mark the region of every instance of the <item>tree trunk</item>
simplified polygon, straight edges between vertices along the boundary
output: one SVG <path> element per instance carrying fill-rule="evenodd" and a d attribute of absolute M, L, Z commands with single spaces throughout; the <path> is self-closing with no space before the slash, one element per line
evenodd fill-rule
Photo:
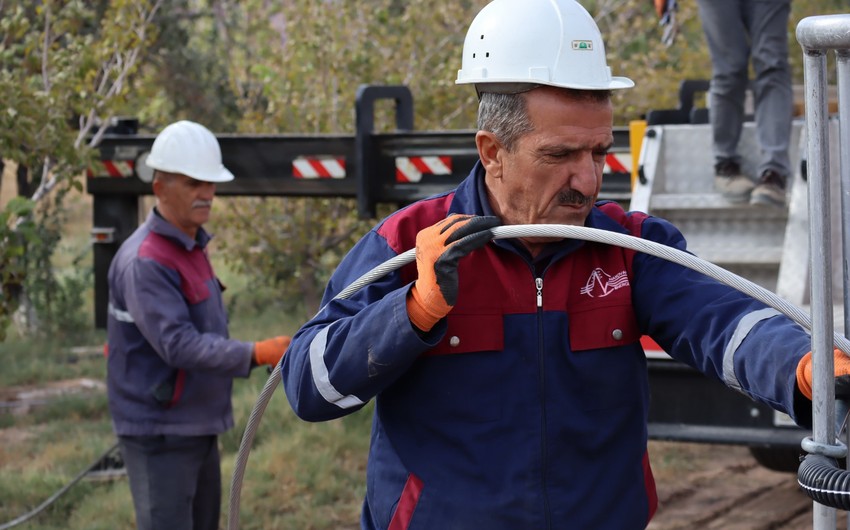
<path fill-rule="evenodd" d="M 18 196 L 30 198 L 31 194 L 31 188 L 30 183 L 28 179 L 28 172 L 27 167 L 22 164 L 18 164 L 17 169 L 17 178 Z"/>

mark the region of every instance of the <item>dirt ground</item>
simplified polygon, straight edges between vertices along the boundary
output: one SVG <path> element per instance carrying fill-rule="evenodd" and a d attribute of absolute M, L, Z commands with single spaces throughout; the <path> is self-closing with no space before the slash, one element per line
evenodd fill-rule
<path fill-rule="evenodd" d="M 673 442 L 650 442 L 650 460 L 664 463 L 669 454 L 675 454 L 678 464 L 662 465 L 656 475 L 659 504 L 658 512 L 649 526 L 649 530 L 711 529 L 734 530 L 805 530 L 813 528 L 813 502 L 800 490 L 795 473 L 783 473 L 769 470 L 759 465 L 745 447 L 720 445 L 684 444 Z M 836 529 L 848 529 L 846 513 L 838 511 Z"/>
<path fill-rule="evenodd" d="M 35 386 L 19 386 L 0 388 L 0 412 L 8 412 L 14 415 L 20 415 L 27 414 L 34 407 L 48 403 L 50 400 L 59 398 L 64 395 L 97 392 L 105 393 L 105 382 L 88 378 L 78 378 L 69 380 L 57 381 Z M 4 432 L 0 428 L 0 433 Z"/>

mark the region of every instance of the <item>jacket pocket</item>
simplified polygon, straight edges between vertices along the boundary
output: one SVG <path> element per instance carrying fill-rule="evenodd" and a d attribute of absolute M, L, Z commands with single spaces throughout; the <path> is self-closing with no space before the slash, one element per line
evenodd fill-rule
<path fill-rule="evenodd" d="M 583 310 L 569 312 L 569 337 L 571 350 L 576 351 L 618 347 L 638 342 L 641 335 L 637 325 L 632 305 L 620 305 L 596 307 Z"/>
<path fill-rule="evenodd" d="M 502 393 L 494 390 L 494 386 L 505 379 L 507 370 L 503 353 L 504 343 L 502 315 L 482 315 L 450 314 L 447 318 L 448 329 L 442 341 L 419 359 L 416 369 L 399 385 L 399 391 L 408 396 L 411 416 L 425 424 L 433 423 L 443 425 L 447 423 L 470 424 L 498 421 L 502 414 Z"/>
<path fill-rule="evenodd" d="M 168 409 L 176 405 L 182 395 L 185 382 L 185 370 L 179 369 L 173 371 L 164 379 L 150 388 L 151 395 L 158 404 L 163 408 Z"/>
<path fill-rule="evenodd" d="M 415 475 L 411 473 L 408 478 L 396 505 L 389 525 L 387 530 L 408 530 L 409 528 L 423 488 L 423 483 L 421 479 Z"/>
<path fill-rule="evenodd" d="M 580 375 L 582 409 L 587 410 L 599 410 L 623 406 L 633 406 L 641 401 L 646 375 L 645 359 L 639 346 L 640 334 L 633 312 L 633 307 L 629 304 L 598 307 L 570 313 L 569 328 L 570 349 L 574 364 Z"/>

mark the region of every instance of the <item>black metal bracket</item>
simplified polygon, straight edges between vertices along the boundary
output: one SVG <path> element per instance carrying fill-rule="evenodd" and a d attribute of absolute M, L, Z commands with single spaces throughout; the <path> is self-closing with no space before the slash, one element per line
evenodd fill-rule
<path fill-rule="evenodd" d="M 359 215 L 363 218 L 376 218 L 377 187 L 381 184 L 376 171 L 376 165 L 379 155 L 376 151 L 373 139 L 375 102 L 381 99 L 395 99 L 396 125 L 397 131 L 412 131 L 414 127 L 413 102 L 412 92 L 405 86 L 387 86 L 361 85 L 356 92 L 355 113 L 356 124 L 355 141 L 355 174 L 358 184 L 357 202 Z"/>

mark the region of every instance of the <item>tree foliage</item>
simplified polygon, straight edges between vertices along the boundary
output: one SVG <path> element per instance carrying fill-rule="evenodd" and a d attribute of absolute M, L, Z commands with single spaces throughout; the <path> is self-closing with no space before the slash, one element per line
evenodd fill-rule
<path fill-rule="evenodd" d="M 354 129 L 354 97 L 360 84 L 404 84 L 414 93 L 417 130 L 468 129 L 475 125 L 476 101 L 472 88 L 454 84 L 467 25 L 488 0 L 427 1 L 423 0 L 296 0 L 95 0 L 44 0 L 31 5 L 0 2 L 0 128 L 0 156 L 29 168 L 32 204 L 17 202 L 14 210 L 6 210 L 0 236 L 0 280 L 21 279 L 20 258 L 37 284 L 51 285 L 49 278 L 37 276 L 50 268 L 32 257 L 34 248 L 44 248 L 43 259 L 49 260 L 55 234 L 34 235 L 50 225 L 37 215 L 61 216 L 62 190 L 74 189 L 96 143 L 98 127 L 118 115 L 135 115 L 151 133 L 179 118 L 194 119 L 219 132 L 272 133 L 351 133 Z M 353 202 L 340 199 L 222 199 L 211 226 L 233 266 L 299 299 L 308 312 L 317 308 L 319 290 L 343 253 L 370 224 L 356 218 Z M 672 46 L 663 46 L 658 18 L 649 0 L 582 0 L 603 31 L 611 72 L 635 79 L 636 88 L 615 93 L 616 125 L 643 117 L 649 109 L 677 107 L 679 83 L 685 79 L 710 77 L 711 68 L 694 0 L 679 1 L 680 34 Z M 845 0 L 793 2 L 789 31 L 795 84 L 802 83 L 802 55 L 795 44 L 794 29 L 802 17 L 846 11 Z M 393 128 L 392 109 L 388 106 L 377 108 L 376 126 L 381 132 Z M 0 330 L 9 311 L 8 296 L 0 300 Z M 30 236 L 24 236 L 23 220 L 35 219 Z M 45 207 L 48 196 L 55 207 Z"/>
<path fill-rule="evenodd" d="M 224 1 L 168 0 L 161 5 L 155 20 L 157 31 L 148 44 L 144 63 L 140 65 L 139 74 L 134 80 L 133 89 L 128 96 L 125 113 L 138 117 L 142 126 L 150 132 L 157 132 L 164 126 L 179 119 L 189 119 L 202 123 L 213 131 L 234 132 L 239 118 L 236 97 L 229 78 L 227 42 L 231 24 L 226 20 L 231 6 L 238 8 L 240 3 Z"/>
<path fill-rule="evenodd" d="M 475 121 L 474 90 L 454 87 L 458 54 L 471 13 L 476 12 L 485 2 L 441 2 L 382 0 L 347 2 L 329 0 L 322 2 L 286 2 L 244 1 L 225 18 L 232 27 L 226 34 L 230 77 L 240 111 L 239 131 L 250 132 L 324 133 L 354 132 L 355 93 L 361 84 L 406 84 L 416 96 L 416 127 L 425 129 L 468 128 Z M 371 224 L 358 219 L 352 201 L 340 199 L 285 199 L 241 199 L 228 201 L 228 211 L 213 224 L 225 242 L 224 249 L 241 271 L 251 271 L 298 302 L 307 313 L 317 310 L 321 290 L 342 255 Z M 391 108 L 378 106 L 375 125 L 380 130 L 389 129 L 394 122 Z"/>
<path fill-rule="evenodd" d="M 12 295 L 22 292 L 41 314 L 44 323 L 57 323 L 62 315 L 55 302 L 61 296 L 62 280 L 53 273 L 51 259 L 61 232 L 63 201 L 69 191 L 82 189 L 81 177 L 107 124 L 121 108 L 128 88 L 127 79 L 132 76 L 150 37 L 151 20 L 159 2 L 122 0 L 92 3 L 75 0 L 47 0 L 33 4 L 0 5 L 0 100 L 4 104 L 0 114 L 0 157 L 6 162 L 14 162 L 30 171 L 24 196 L 6 206 L 0 226 L 0 280 L 3 284 L 3 297 L 0 301 L 0 339 L 20 299 Z"/>

